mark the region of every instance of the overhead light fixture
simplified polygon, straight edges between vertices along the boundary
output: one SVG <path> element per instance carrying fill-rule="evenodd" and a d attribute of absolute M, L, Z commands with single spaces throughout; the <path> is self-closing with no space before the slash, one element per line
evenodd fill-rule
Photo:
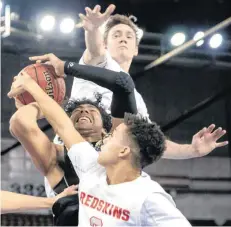
<path fill-rule="evenodd" d="M 179 46 L 183 44 L 185 42 L 186 38 L 185 34 L 181 32 L 177 32 L 179 33 L 175 33 L 172 37 L 171 40 L 171 44 L 174 46 Z"/>
<path fill-rule="evenodd" d="M 70 33 L 74 30 L 75 24 L 74 20 L 70 18 L 67 18 L 63 19 L 60 25 L 60 30 L 63 34 L 64 32 L 65 34 Z"/>
<path fill-rule="evenodd" d="M 200 31 L 195 34 L 193 39 L 196 41 L 196 40 L 199 40 L 198 43 L 197 41 L 196 46 L 198 46 L 198 47 L 202 45 L 203 45 L 204 41 L 203 39 L 200 38 L 205 37 L 204 36 L 204 32 Z M 200 41 L 199 39 L 201 39 Z"/>
<path fill-rule="evenodd" d="M 44 16 L 41 21 L 40 24 L 41 29 L 45 31 L 51 31 L 54 27 L 55 23 L 55 19 L 54 16 L 48 15 L 46 16 Z"/>
<path fill-rule="evenodd" d="M 210 46 L 210 47 L 214 49 L 219 47 L 222 43 L 223 39 L 222 35 L 217 33 L 218 34 L 215 34 L 211 37 L 209 42 Z"/>

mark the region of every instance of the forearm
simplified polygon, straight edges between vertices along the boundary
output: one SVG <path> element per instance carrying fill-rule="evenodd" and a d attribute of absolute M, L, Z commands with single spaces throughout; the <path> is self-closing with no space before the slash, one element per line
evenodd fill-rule
<path fill-rule="evenodd" d="M 166 149 L 163 155 L 163 158 L 168 159 L 188 159 L 197 157 L 197 153 L 196 151 L 191 144 L 178 144 L 169 140 L 166 140 Z"/>
<path fill-rule="evenodd" d="M 71 62 L 65 62 L 64 69 L 65 75 L 83 79 L 94 82 L 95 83 L 112 91 L 112 92 L 115 90 L 118 78 L 122 72 L 117 72 L 92 66 L 81 65 L 77 63 Z"/>
<path fill-rule="evenodd" d="M 48 209 L 52 207 L 55 201 L 55 198 L 45 198 L 32 196 L 19 194 L 5 191 L 1 191 L 0 193 L 1 199 L 1 213 L 10 213 L 20 211 L 34 210 L 43 209 Z"/>
<path fill-rule="evenodd" d="M 26 85 L 25 88 L 34 98 L 40 107 L 44 115 L 55 131 L 57 133 L 58 128 L 59 129 L 63 129 L 65 125 L 69 125 L 67 124 L 73 125 L 71 121 L 62 108 L 51 98 L 41 89 L 37 83 L 33 82 L 30 82 L 32 83 Z"/>
<path fill-rule="evenodd" d="M 56 134 L 58 134 L 64 142 L 68 149 L 74 144 L 79 143 L 85 141 L 81 136 L 76 130 L 71 120 L 67 115 L 64 110 L 60 107 L 58 103 L 56 102 L 45 93 L 39 86 L 36 82 L 32 80 L 31 82 L 24 85 L 24 89 L 30 93 L 34 98 L 40 107 L 41 110 L 49 123 L 50 123 L 54 130 Z"/>
<path fill-rule="evenodd" d="M 112 116 L 118 118 L 123 118 L 125 112 L 136 114 L 137 110 L 136 101 L 134 91 L 135 86 L 133 81 L 131 77 L 127 74 L 122 72 L 117 72 L 109 70 L 91 66 L 86 66 L 80 65 L 76 63 L 70 62 L 66 62 L 64 68 L 65 74 L 79 78 L 91 81 L 95 83 L 112 91 L 113 95 L 111 107 Z"/>
<path fill-rule="evenodd" d="M 84 53 L 83 58 L 84 56 L 84 62 L 87 64 L 97 64 L 103 61 L 104 59 L 105 54 L 105 50 L 103 42 L 103 36 L 101 30 L 100 32 L 100 28 L 97 28 L 91 31 L 85 31 L 85 41 L 87 49 L 86 50 Z"/>

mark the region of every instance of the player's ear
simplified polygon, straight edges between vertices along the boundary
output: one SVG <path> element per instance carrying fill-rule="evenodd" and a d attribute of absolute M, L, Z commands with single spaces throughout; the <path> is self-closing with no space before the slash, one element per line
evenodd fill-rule
<path fill-rule="evenodd" d="M 129 146 L 125 146 L 123 147 L 122 147 L 120 151 L 118 156 L 121 158 L 123 158 L 129 155 L 130 155 L 131 151 L 130 147 Z"/>

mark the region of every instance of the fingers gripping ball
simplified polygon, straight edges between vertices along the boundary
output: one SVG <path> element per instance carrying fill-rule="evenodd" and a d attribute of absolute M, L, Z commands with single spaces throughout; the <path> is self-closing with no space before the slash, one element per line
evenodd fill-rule
<path fill-rule="evenodd" d="M 49 65 L 38 63 L 40 64 L 36 64 L 30 65 L 24 68 L 23 71 L 27 72 L 38 84 L 48 95 L 58 103 L 61 104 L 63 101 L 65 96 L 66 90 L 65 82 L 64 79 L 56 76 L 55 71 L 53 67 Z M 25 105 L 35 101 L 33 97 L 27 92 L 24 92 L 24 93 L 18 96 L 17 98 Z"/>

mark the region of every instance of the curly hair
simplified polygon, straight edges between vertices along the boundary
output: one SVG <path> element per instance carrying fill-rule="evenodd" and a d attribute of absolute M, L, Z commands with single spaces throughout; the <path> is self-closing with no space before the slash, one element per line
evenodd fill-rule
<path fill-rule="evenodd" d="M 111 115 L 107 113 L 105 109 L 101 103 L 102 99 L 102 95 L 98 93 L 95 93 L 95 97 L 96 101 L 95 101 L 88 99 L 85 98 L 81 100 L 71 100 L 71 99 L 64 105 L 64 109 L 66 113 L 70 116 L 76 108 L 78 108 L 80 105 L 89 104 L 95 107 L 99 110 L 103 124 L 103 126 L 107 133 L 110 132 L 110 131 L 112 127 L 112 119 Z"/>
<path fill-rule="evenodd" d="M 135 142 L 138 148 L 139 152 L 133 152 L 134 154 L 134 162 L 135 166 L 139 168 L 143 168 L 147 166 L 160 159 L 165 149 L 165 137 L 159 126 L 155 123 L 154 122 L 150 122 L 147 118 L 142 117 L 139 115 L 135 115 L 126 113 L 125 115 L 124 122 L 125 124 L 128 128 L 129 133 L 132 137 L 132 138 Z"/>
<path fill-rule="evenodd" d="M 105 25 L 104 30 L 104 42 L 106 43 L 108 36 L 109 32 L 111 29 L 113 27 L 119 24 L 123 24 L 127 25 L 131 28 L 132 28 L 136 36 L 137 45 L 139 45 L 139 44 L 141 40 L 142 36 L 141 32 L 142 30 L 138 28 L 138 27 L 132 20 L 132 16 L 128 17 L 124 15 L 116 14 L 112 16 L 111 16 Z"/>

